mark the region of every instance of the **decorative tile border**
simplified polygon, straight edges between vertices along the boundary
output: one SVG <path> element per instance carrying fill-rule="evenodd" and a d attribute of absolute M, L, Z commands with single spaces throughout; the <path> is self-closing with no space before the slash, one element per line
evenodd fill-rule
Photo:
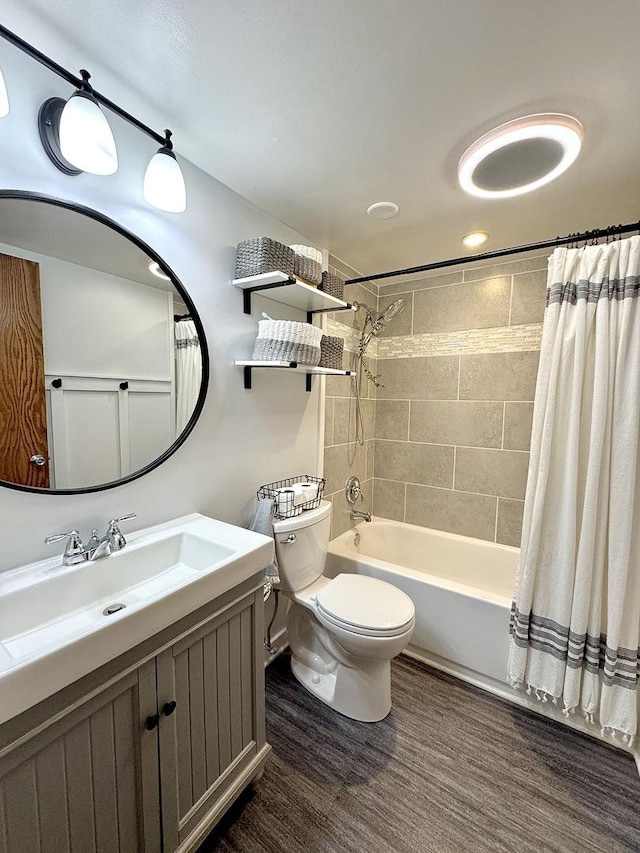
<path fill-rule="evenodd" d="M 358 345 L 360 337 L 360 331 L 328 317 L 325 320 L 326 324 L 324 332 L 326 335 L 342 337 L 345 341 L 345 350 L 354 353 L 358 353 Z M 367 356 L 374 358 L 377 356 L 378 340 L 374 338 L 371 341 L 367 349 Z"/>
<path fill-rule="evenodd" d="M 542 324 L 524 324 L 522 325 L 426 334 L 382 338 L 377 341 L 377 357 L 381 359 L 450 355 L 454 353 L 485 353 L 531 351 L 540 349 L 542 333 Z"/>

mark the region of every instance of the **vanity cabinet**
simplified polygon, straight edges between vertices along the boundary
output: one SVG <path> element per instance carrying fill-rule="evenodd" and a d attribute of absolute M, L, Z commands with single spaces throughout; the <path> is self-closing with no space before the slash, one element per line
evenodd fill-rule
<path fill-rule="evenodd" d="M 113 662 L 0 727 L 0 853 L 186 853 L 195 849 L 244 787 L 261 775 L 269 749 L 264 731 L 263 588 L 260 574 Z"/>

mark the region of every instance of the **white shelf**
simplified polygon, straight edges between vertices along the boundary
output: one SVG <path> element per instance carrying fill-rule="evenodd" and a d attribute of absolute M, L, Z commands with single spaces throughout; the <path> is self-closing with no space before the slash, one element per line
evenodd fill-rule
<path fill-rule="evenodd" d="M 276 302 L 309 312 L 339 310 L 357 310 L 357 308 L 345 301 L 337 298 L 280 271 L 275 271 L 269 273 L 233 280 L 233 285 L 244 291 L 246 300 L 250 293 L 259 292 L 261 296 Z M 248 305 L 245 301 L 245 313 L 250 313 L 246 310 Z"/>
<path fill-rule="evenodd" d="M 351 376 L 353 371 L 340 370 L 329 368 L 313 366 L 286 361 L 266 361 L 244 360 L 236 360 L 233 364 L 245 368 L 245 389 L 251 389 L 251 370 L 255 368 L 277 370 L 284 370 L 308 375 L 307 376 L 307 390 L 310 390 L 310 379 L 311 375 L 318 375 Z"/>

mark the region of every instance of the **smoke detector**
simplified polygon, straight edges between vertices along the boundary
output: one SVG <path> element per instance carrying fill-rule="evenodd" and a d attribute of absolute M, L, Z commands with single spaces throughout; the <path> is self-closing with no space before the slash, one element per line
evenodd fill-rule
<path fill-rule="evenodd" d="M 483 135 L 468 148 L 459 161 L 458 174 L 460 186 L 469 194 L 484 198 L 505 198 L 528 193 L 554 180 L 571 166 L 579 154 L 583 138 L 583 128 L 578 120 L 568 115 L 553 113 L 543 113 L 524 117 L 505 123 Z"/>
<path fill-rule="evenodd" d="M 394 217 L 399 211 L 398 205 L 392 202 L 379 202 L 373 204 L 368 207 L 367 212 L 368 215 L 374 218 L 381 219 L 388 219 Z"/>

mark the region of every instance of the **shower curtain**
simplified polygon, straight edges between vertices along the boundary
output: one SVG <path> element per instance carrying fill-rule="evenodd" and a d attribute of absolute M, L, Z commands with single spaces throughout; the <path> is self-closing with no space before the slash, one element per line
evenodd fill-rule
<path fill-rule="evenodd" d="M 202 375 L 202 361 L 199 340 L 194 322 L 188 318 L 175 323 L 176 367 L 176 436 L 180 434 L 186 426 L 193 412 L 199 394 Z"/>
<path fill-rule="evenodd" d="M 604 732 L 632 746 L 637 729 L 640 614 L 640 483 L 639 458 L 640 416 L 640 236 L 618 242 L 575 249 L 558 248 L 550 258 L 540 364 L 535 397 L 531 455 L 525 502 L 521 552 L 510 626 L 509 682 L 516 687 L 525 687 L 543 701 L 561 702 L 565 716 L 577 710 Z"/>

